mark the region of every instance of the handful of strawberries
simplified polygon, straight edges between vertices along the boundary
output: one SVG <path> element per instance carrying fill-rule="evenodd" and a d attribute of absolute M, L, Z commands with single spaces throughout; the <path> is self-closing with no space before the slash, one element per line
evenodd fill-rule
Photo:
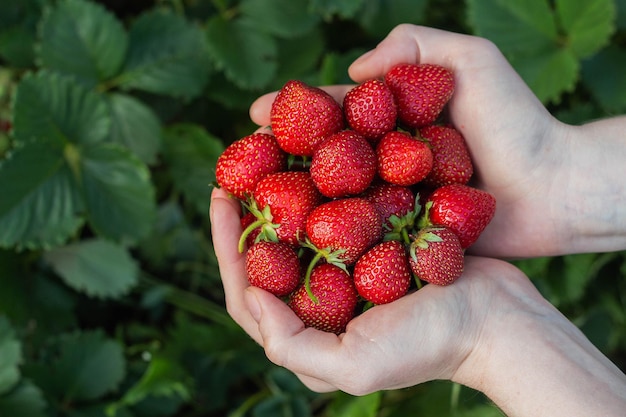
<path fill-rule="evenodd" d="M 403 296 L 414 287 L 419 289 L 424 284 L 451 285 L 463 272 L 465 249 L 475 242 L 494 215 L 496 202 L 491 194 L 468 185 L 473 173 L 473 164 L 462 134 L 446 122 L 443 110 L 455 91 L 452 71 L 440 66 L 427 64 L 401 64 L 392 68 L 383 79 L 373 79 L 357 85 L 348 92 L 341 104 L 323 90 L 295 80 L 286 83 L 275 98 L 271 110 L 272 134 L 254 133 L 233 142 L 217 160 L 216 182 L 244 205 L 239 251 L 246 252 L 246 268 L 250 283 L 283 298 L 307 326 L 339 334 L 353 317 L 369 305 L 389 303 Z"/>

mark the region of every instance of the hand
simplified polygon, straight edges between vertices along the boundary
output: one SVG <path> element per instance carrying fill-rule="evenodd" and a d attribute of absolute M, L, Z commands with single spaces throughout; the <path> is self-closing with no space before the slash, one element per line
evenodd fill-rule
<path fill-rule="evenodd" d="M 452 285 L 445 287 L 429 285 L 392 303 L 373 307 L 350 322 L 345 333 L 338 336 L 306 327 L 283 301 L 263 290 L 249 286 L 245 273 L 245 255 L 238 252 L 237 241 L 241 228 L 239 221 L 239 205 L 222 190 L 216 189 L 212 193 L 211 214 L 213 240 L 224 287 L 228 312 L 243 329 L 262 346 L 271 361 L 292 371 L 312 390 L 320 392 L 341 390 L 358 396 L 379 390 L 405 387 L 436 379 L 452 380 L 484 392 L 510 416 L 582 416 L 597 415 L 620 416 L 626 405 L 626 376 L 600 353 L 581 333 L 543 298 L 521 272 L 505 261 L 467 256 L 464 274 Z"/>
<path fill-rule="evenodd" d="M 616 225 L 615 219 L 624 218 L 600 208 L 602 199 L 625 194 L 612 191 L 600 181 L 604 169 L 607 177 L 622 178 L 626 146 L 610 151 L 617 155 L 612 159 L 581 129 L 563 124 L 551 116 L 494 45 L 485 39 L 411 25 L 399 25 L 373 50 L 356 60 L 349 69 L 350 77 L 358 82 L 384 75 L 393 65 L 401 62 L 438 64 L 450 68 L 455 74 L 456 89 L 448 108 L 450 121 L 466 138 L 475 166 L 475 180 L 473 185 L 491 192 L 497 199 L 497 209 L 494 219 L 470 250 L 474 254 L 499 257 L 524 257 L 553 255 L 583 251 L 602 251 L 626 247 L 626 222 Z M 250 108 L 251 118 L 261 126 L 269 124 L 269 111 L 275 92 L 258 99 Z M 333 86 L 325 88 L 340 102 L 350 86 Z M 594 172 L 594 184 L 584 178 L 589 171 Z M 616 129 L 614 133 L 599 133 L 621 138 Z M 618 239 L 606 239 L 617 231 Z M 620 190 L 626 189 L 626 180 L 622 183 Z M 597 200 L 589 200 L 589 195 L 597 196 Z M 608 210 L 618 210 L 620 206 L 613 206 Z"/>

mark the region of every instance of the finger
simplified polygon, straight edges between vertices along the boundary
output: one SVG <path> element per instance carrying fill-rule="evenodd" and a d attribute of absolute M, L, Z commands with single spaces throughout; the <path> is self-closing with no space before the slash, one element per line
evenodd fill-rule
<path fill-rule="evenodd" d="M 271 124 L 270 116 L 270 112 L 272 104 L 278 92 L 272 92 L 264 95 L 255 100 L 252 104 L 249 111 L 250 117 L 253 122 L 260 126 L 267 126 Z M 354 86 L 348 85 L 335 85 L 333 86 L 322 86 L 320 88 L 329 93 L 338 103 L 342 103 L 344 95 Z"/>
<path fill-rule="evenodd" d="M 212 191 L 210 212 L 212 239 L 216 256 L 218 260 L 219 268 L 224 290 L 227 310 L 233 319 L 257 342 L 261 340 L 256 322 L 251 316 L 244 299 L 244 291 L 249 285 L 245 269 L 245 254 L 239 253 L 238 248 L 238 241 L 242 231 L 239 214 L 240 207 L 238 202 L 229 196 L 224 190 L 216 188 Z"/>

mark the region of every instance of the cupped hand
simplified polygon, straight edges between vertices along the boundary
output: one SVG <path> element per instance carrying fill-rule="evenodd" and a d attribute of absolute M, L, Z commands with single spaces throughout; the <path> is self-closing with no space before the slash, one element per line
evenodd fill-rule
<path fill-rule="evenodd" d="M 310 388 L 320 392 L 338 390 L 360 395 L 379 390 L 401 388 L 436 379 L 455 379 L 457 371 L 477 346 L 490 345 L 483 339 L 484 329 L 495 320 L 500 320 L 502 310 L 516 309 L 523 311 L 526 305 L 518 305 L 520 299 L 532 299 L 541 304 L 543 300 L 523 274 L 507 263 L 491 259 L 467 257 L 464 275 L 452 285 L 444 287 L 429 285 L 392 303 L 373 307 L 350 322 L 345 333 L 338 335 L 307 328 L 282 300 L 261 289 L 249 286 L 245 272 L 245 255 L 238 252 L 236 242 L 241 231 L 238 203 L 221 190 L 215 189 L 212 196 L 211 213 L 213 239 L 226 297 L 227 310 L 236 322 L 255 340 L 262 346 L 271 361 L 292 371 Z M 470 373 L 469 377 L 460 378 L 458 382 L 468 383 L 477 376 Z"/>
<path fill-rule="evenodd" d="M 456 88 L 447 110 L 450 122 L 465 136 L 475 167 L 475 177 L 472 185 L 489 191 L 497 198 L 496 216 L 470 251 L 474 254 L 499 257 L 524 257 L 560 254 L 565 251 L 568 227 L 562 221 L 560 193 L 566 188 L 557 173 L 562 163 L 569 128 L 552 117 L 493 44 L 482 38 L 406 24 L 397 27 L 373 50 L 356 60 L 349 69 L 350 76 L 356 82 L 382 77 L 396 63 L 430 63 L 445 66 L 454 71 Z M 270 125 L 269 112 L 275 92 L 261 97 L 250 107 L 251 119 L 261 126 Z M 351 86 L 342 85 L 325 87 L 340 103 Z"/>

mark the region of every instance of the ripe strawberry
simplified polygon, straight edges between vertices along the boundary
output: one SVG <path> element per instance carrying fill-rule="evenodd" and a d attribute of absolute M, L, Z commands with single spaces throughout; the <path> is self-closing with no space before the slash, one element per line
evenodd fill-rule
<path fill-rule="evenodd" d="M 414 210 L 416 197 L 409 187 L 392 184 L 385 182 L 380 182 L 369 187 L 361 196 L 361 197 L 374 204 L 380 215 L 383 222 L 383 226 L 390 228 L 389 218 L 393 215 L 401 217 Z"/>
<path fill-rule="evenodd" d="M 387 85 L 381 81 L 376 79 L 371 79 L 356 86 L 349 91 L 344 98 L 343 103 L 343 109 L 348 125 L 355 131 L 362 135 L 371 142 L 375 143 L 386 133 L 396 128 L 397 110 L 394 97 L 391 91 Z"/>
<path fill-rule="evenodd" d="M 453 231 L 445 227 L 430 226 L 422 228 L 411 244 L 410 249 L 409 263 L 412 270 L 417 277 L 422 280 L 437 285 L 448 285 L 452 283 L 462 274 L 464 266 L 464 253 L 457 236 Z"/>
<path fill-rule="evenodd" d="M 454 128 L 447 126 L 430 125 L 420 130 L 421 137 L 427 140 L 430 145 L 434 158 L 433 167 L 429 175 L 425 178 L 424 183 L 434 187 L 438 187 L 454 183 L 467 184 L 473 173 L 473 164 L 464 137 Z"/>
<path fill-rule="evenodd" d="M 343 113 L 340 105 L 327 93 L 319 88 L 308 85 L 300 81 L 293 80 L 286 83 L 278 93 L 272 105 L 270 113 L 272 130 L 280 146 L 288 153 L 301 156 L 312 156 L 315 148 L 323 139 L 343 129 L 344 125 Z"/>
<path fill-rule="evenodd" d="M 359 134 L 350 130 L 345 130 L 332 135 L 319 144 L 312 157 L 310 169 L 311 176 L 317 187 L 323 195 L 333 198 L 359 194 L 367 188 L 375 177 L 377 170 L 377 162 L 374 150 L 368 141 Z"/>
<path fill-rule="evenodd" d="M 305 285 L 301 285 L 292 295 L 288 303 L 290 307 L 306 326 L 327 332 L 338 334 L 344 332 L 348 323 L 355 315 L 355 311 L 358 300 L 358 295 L 351 277 L 346 271 L 337 266 L 329 264 L 320 264 L 313 269 L 310 278 L 310 291 L 317 302 L 310 296 Z"/>
<path fill-rule="evenodd" d="M 494 216 L 496 205 L 496 199 L 488 192 L 462 184 L 452 184 L 436 189 L 430 196 L 426 204 L 427 220 L 431 224 L 445 226 L 451 229 L 459 238 L 462 248 L 466 249 L 474 243 Z"/>
<path fill-rule="evenodd" d="M 384 135 L 377 145 L 376 150 L 378 165 L 378 173 L 381 178 L 389 183 L 406 186 L 412 185 L 418 183 L 426 177 L 432 169 L 433 161 L 433 155 L 427 143 L 412 137 L 406 133 L 398 131 L 392 131 Z"/>
<path fill-rule="evenodd" d="M 262 232 L 267 236 L 275 235 L 275 239 L 270 238 L 269 240 L 277 240 L 297 246 L 304 237 L 306 220 L 310 212 L 322 202 L 323 197 L 315 186 L 309 173 L 304 171 L 285 171 L 266 175 L 257 185 L 253 193 L 254 201 L 252 208 L 256 215 L 260 226 L 262 226 Z"/>
<path fill-rule="evenodd" d="M 406 294 L 411 284 L 411 271 L 404 245 L 398 241 L 392 240 L 377 244 L 363 255 L 355 264 L 353 275 L 356 289 L 363 298 L 375 304 L 383 304 L 391 302 Z"/>
<path fill-rule="evenodd" d="M 433 123 L 437 118 L 453 94 L 455 85 L 452 72 L 445 67 L 429 64 L 397 64 L 385 76 L 385 82 L 394 94 L 398 108 L 398 117 L 402 123 L 411 128 L 422 127 Z"/>
<path fill-rule="evenodd" d="M 301 276 L 301 270 L 300 261 L 294 248 L 288 244 L 280 242 L 260 241 L 250 247 L 246 253 L 246 270 L 248 279 L 251 285 L 264 289 L 279 297 L 286 296 L 296 289 L 299 283 Z"/>
<path fill-rule="evenodd" d="M 262 133 L 255 133 L 244 137 L 230 144 L 218 158 L 216 165 L 216 179 L 218 184 L 239 199 L 245 199 L 247 194 L 251 194 L 259 180 L 271 173 L 285 170 L 287 165 L 287 155 L 279 146 L 274 136 Z"/>
<path fill-rule="evenodd" d="M 353 197 L 335 200 L 321 204 L 311 211 L 306 222 L 306 233 L 311 242 L 315 247 L 333 252 L 344 251 L 340 257 L 346 265 L 353 265 L 362 254 L 382 239 L 382 223 L 374 205 L 362 198 Z"/>

